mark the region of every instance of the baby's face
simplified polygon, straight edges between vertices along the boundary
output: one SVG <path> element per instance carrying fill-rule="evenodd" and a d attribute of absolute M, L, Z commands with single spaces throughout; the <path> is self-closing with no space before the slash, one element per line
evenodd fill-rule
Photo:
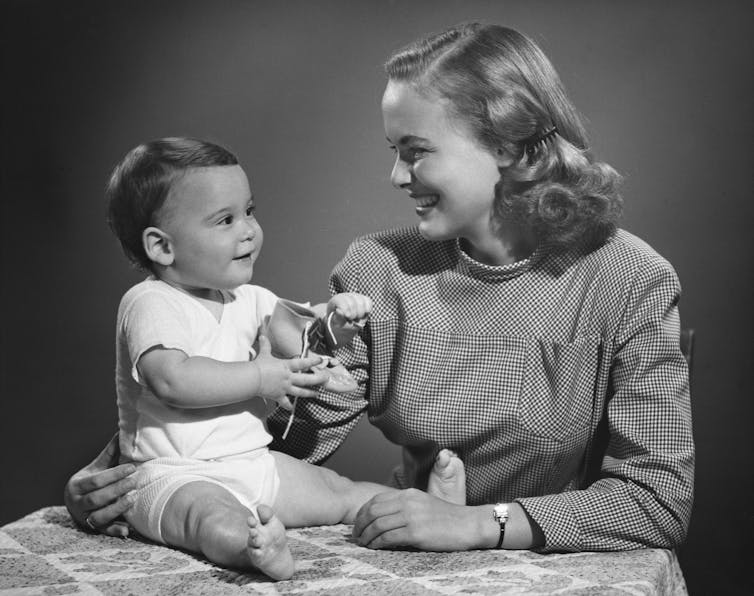
<path fill-rule="evenodd" d="M 251 281 L 253 266 L 263 244 L 263 232 L 253 213 L 254 203 L 247 177 L 241 167 L 236 165 L 190 169 L 173 184 L 162 211 L 160 227 L 169 235 L 174 259 L 167 272 L 172 281 L 188 289 L 230 289 Z"/>

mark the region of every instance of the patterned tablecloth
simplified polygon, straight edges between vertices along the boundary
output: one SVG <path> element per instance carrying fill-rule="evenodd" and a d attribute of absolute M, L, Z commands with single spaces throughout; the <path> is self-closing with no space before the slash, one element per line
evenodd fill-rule
<path fill-rule="evenodd" d="M 140 595 L 298 594 L 335 596 L 385 594 L 404 596 L 451 594 L 593 594 L 672 595 L 686 594 L 686 587 L 674 552 L 658 549 L 623 552 L 540 555 L 527 551 L 474 551 L 458 553 L 440 553 L 405 551 L 374 551 L 356 546 L 350 539 L 349 526 L 316 527 L 287 532 L 297 566 L 293 580 L 274 583 L 262 575 L 221 569 L 195 556 L 135 539 L 124 540 L 88 534 L 74 527 L 63 507 L 48 507 L 0 528 L 0 595 L 136 594 Z"/>

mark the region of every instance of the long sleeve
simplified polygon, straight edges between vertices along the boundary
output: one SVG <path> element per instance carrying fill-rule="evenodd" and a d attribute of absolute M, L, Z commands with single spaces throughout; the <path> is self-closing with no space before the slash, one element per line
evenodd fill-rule
<path fill-rule="evenodd" d="M 679 348 L 680 328 L 677 305 L 681 290 L 675 273 L 665 261 L 658 257 L 649 261 L 638 271 L 629 292 L 624 313 L 614 337 L 614 353 L 605 408 L 608 438 L 606 449 L 593 455 L 602 457 L 599 478 L 586 488 L 547 496 L 523 498 L 518 500 L 543 530 L 546 538 L 546 550 L 615 550 L 650 546 L 673 547 L 681 543 L 686 535 L 693 501 L 694 453 L 687 365 Z"/>
<path fill-rule="evenodd" d="M 268 420 L 268 428 L 273 437 L 271 448 L 316 464 L 321 463 L 334 453 L 357 423 L 367 407 L 366 395 L 368 390 L 368 351 L 366 341 L 369 334 L 369 325 L 348 345 L 337 351 L 335 355 L 350 371 L 357 380 L 359 386 L 353 393 L 341 394 L 321 390 L 317 398 L 309 399 L 299 399 L 296 407 L 294 421 L 285 440 L 282 434 L 288 422 L 289 412 L 278 408 Z M 335 268 L 330 279 L 330 290 L 332 294 L 344 292 L 358 292 L 358 267 L 353 257 L 353 246 Z"/>
<path fill-rule="evenodd" d="M 453 449 L 466 464 L 468 505 L 518 501 L 541 527 L 546 537 L 545 551 L 619 550 L 651 546 L 674 546 L 684 540 L 693 498 L 694 455 L 687 366 L 679 347 L 678 303 L 681 287 L 672 266 L 643 241 L 621 230 L 601 248 L 592 252 L 536 253 L 528 260 L 497 268 L 471 260 L 456 242 L 428 242 L 413 228 L 375 234 L 356 240 L 333 273 L 331 289 L 368 294 L 376 304 L 367 326 L 351 347 L 337 354 L 360 382 L 359 390 L 351 395 L 328 395 L 303 403 L 284 450 L 318 462 L 334 451 L 368 405 L 370 420 L 392 442 L 402 447 L 402 464 L 394 477 L 395 486 L 425 488 L 435 455 L 441 447 Z"/>

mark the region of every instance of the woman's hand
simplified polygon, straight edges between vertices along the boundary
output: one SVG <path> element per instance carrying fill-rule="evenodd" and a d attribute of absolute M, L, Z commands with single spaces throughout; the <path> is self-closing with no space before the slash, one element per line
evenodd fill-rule
<path fill-rule="evenodd" d="M 475 548 L 484 548 L 484 537 L 478 527 L 478 508 L 455 505 L 416 489 L 380 493 L 363 505 L 357 514 L 352 535 L 359 545 L 374 549 L 391 548 L 407 546 L 430 551 L 457 551 Z"/>
<path fill-rule="evenodd" d="M 373 309 L 373 302 L 368 296 L 356 293 L 340 293 L 333 296 L 327 304 L 327 313 L 333 315 L 329 323 L 335 344 L 329 346 L 331 349 L 342 346 L 348 343 L 363 329 L 369 316 Z"/>
<path fill-rule="evenodd" d="M 133 505 L 132 497 L 128 493 L 137 486 L 134 476 L 135 466 L 131 464 L 116 465 L 119 457 L 118 434 L 116 433 L 103 450 L 92 462 L 71 477 L 64 490 L 64 502 L 70 514 L 77 524 L 83 528 L 101 532 L 114 537 L 127 537 L 130 529 L 127 523 L 118 518 Z"/>

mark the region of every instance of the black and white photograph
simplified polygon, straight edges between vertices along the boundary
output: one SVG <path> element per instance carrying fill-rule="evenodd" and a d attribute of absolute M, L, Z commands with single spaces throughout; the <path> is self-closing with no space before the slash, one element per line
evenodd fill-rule
<path fill-rule="evenodd" d="M 754 593 L 747 543 L 754 532 L 753 284 L 752 126 L 754 12 L 749 1 L 546 0 L 0 0 L 2 83 L 0 184 L 3 323 L 0 327 L 0 453 L 0 594 L 230 594 L 351 595 L 636 594 L 665 596 Z"/>

